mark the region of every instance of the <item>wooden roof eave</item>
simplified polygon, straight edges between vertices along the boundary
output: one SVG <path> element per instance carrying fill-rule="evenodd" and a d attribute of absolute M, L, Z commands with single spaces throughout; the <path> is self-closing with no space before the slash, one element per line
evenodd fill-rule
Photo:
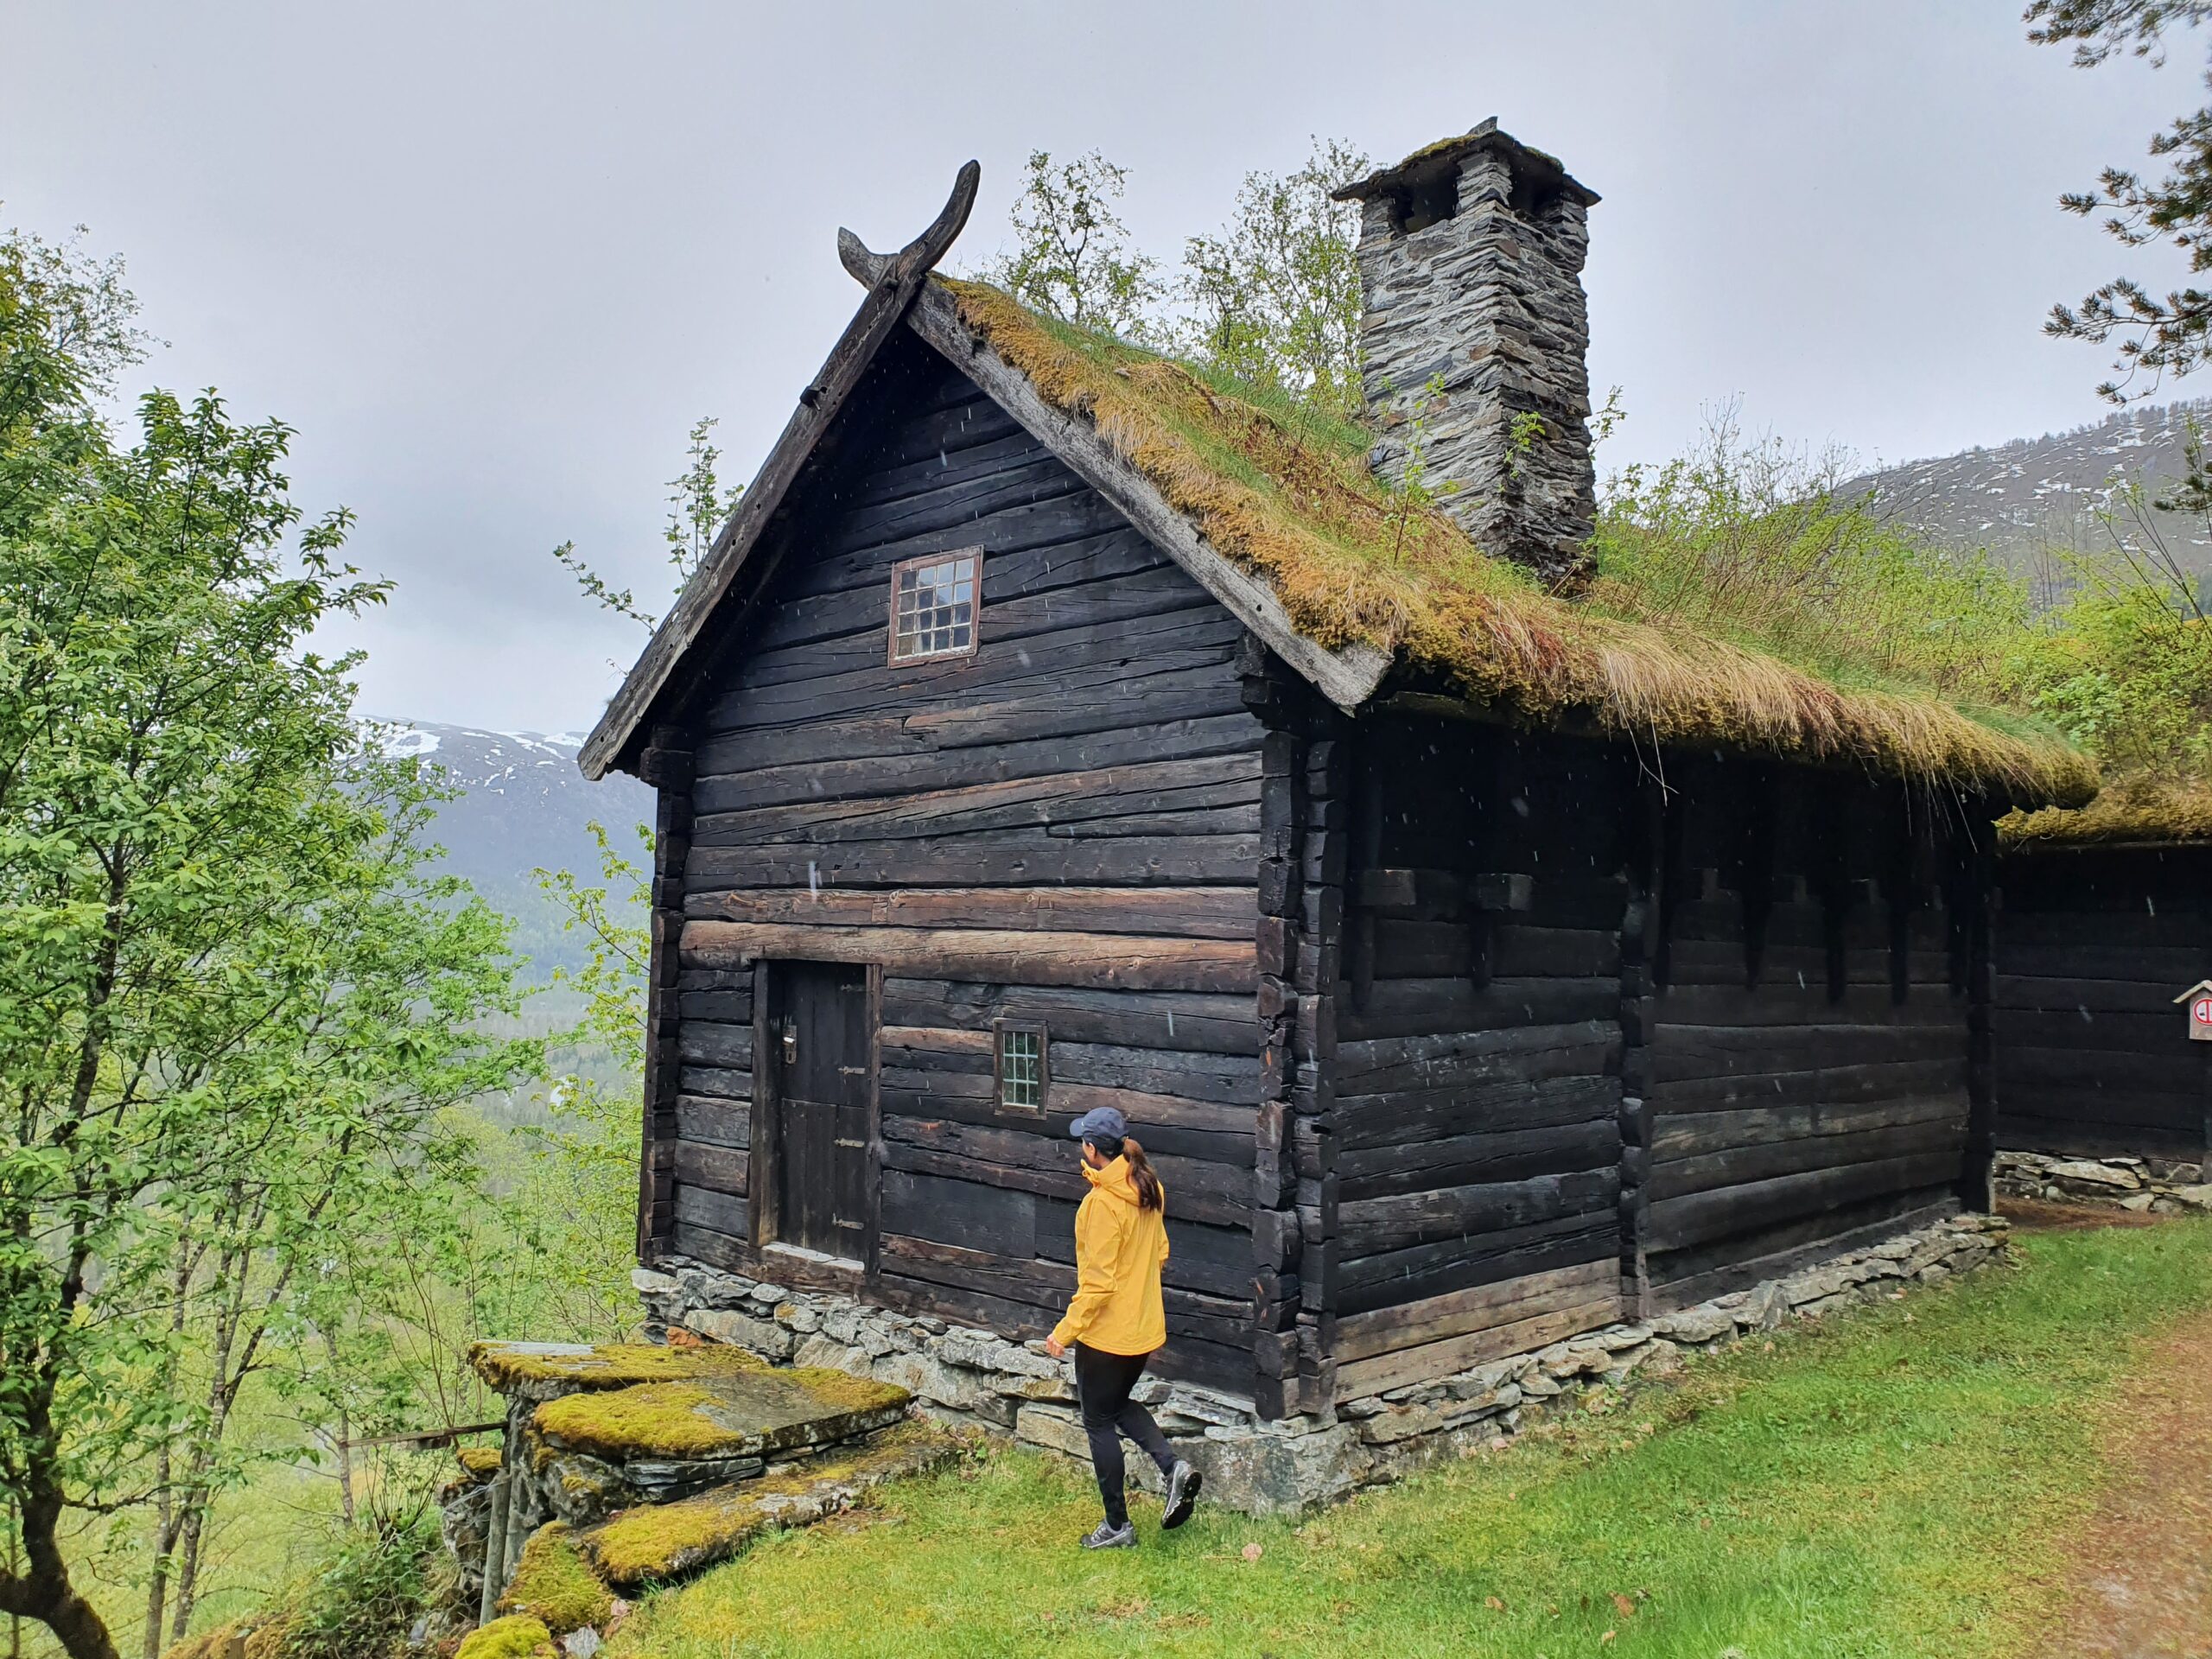
<path fill-rule="evenodd" d="M 1000 357 L 962 321 L 951 296 L 940 286 L 926 286 L 906 315 L 907 326 L 1104 498 L 1287 664 L 1345 713 L 1354 713 L 1371 698 L 1393 664 L 1390 653 L 1363 643 L 1331 651 L 1300 634 L 1268 584 L 1227 559 L 1084 419 L 1065 414 L 1047 403 L 1025 374 Z"/>
<path fill-rule="evenodd" d="M 1936 780 L 1872 767 L 1861 758 L 1846 754 L 1810 755 L 1793 754 L 1720 740 L 1677 737 L 1657 742 L 1599 718 L 1593 709 L 1552 710 L 1538 720 L 1506 703 L 1419 689 L 1395 689 L 1376 701 L 1371 711 L 1375 715 L 1440 719 L 1520 731 L 1538 731 L 1614 744 L 1626 744 L 1642 758 L 1647 748 L 1652 759 L 1642 763 L 1655 766 L 1662 751 L 1729 754 L 1818 771 L 1846 773 L 1861 777 L 1892 777 L 1934 792 Z M 2035 810 L 2035 804 L 2018 801 L 2001 784 L 1953 779 L 1944 780 L 1952 797 L 1982 798 L 1994 816 L 2015 810 Z"/>
<path fill-rule="evenodd" d="M 868 293 L 800 399 L 798 407 L 697 570 L 654 633 L 581 749 L 578 763 L 587 778 L 596 780 L 629 761 L 651 713 L 730 593 L 749 557 L 878 352 L 902 321 L 935 264 L 965 226 L 981 176 L 979 164 L 971 160 L 961 168 L 945 207 L 925 231 L 896 255 L 870 258 Z M 841 231 L 841 251 L 848 240 L 857 249 L 857 239 Z"/>

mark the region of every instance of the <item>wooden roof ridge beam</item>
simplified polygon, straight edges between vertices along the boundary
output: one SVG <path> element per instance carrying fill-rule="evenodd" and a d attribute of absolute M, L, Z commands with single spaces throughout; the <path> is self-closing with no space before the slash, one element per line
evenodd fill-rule
<path fill-rule="evenodd" d="M 1267 582 L 1236 565 L 1207 543 L 1194 526 L 1086 420 L 1063 413 L 1048 404 L 1025 375 L 972 333 L 942 287 L 926 285 L 906 315 L 906 323 L 1173 559 L 1286 663 L 1345 713 L 1355 713 L 1370 700 L 1392 665 L 1392 654 L 1363 642 L 1332 651 L 1301 634 Z"/>
<path fill-rule="evenodd" d="M 971 212 L 980 178 L 980 165 L 971 159 L 961 167 L 944 207 L 928 227 L 895 256 L 874 256 L 849 232 L 839 232 L 840 256 L 849 269 L 873 273 L 868 292 L 820 369 L 802 393 L 789 421 L 702 562 L 654 633 L 579 753 L 579 766 L 594 781 L 621 762 L 673 675 L 732 588 L 751 551 L 800 476 L 819 441 L 924 287 L 929 271 L 955 241 Z"/>

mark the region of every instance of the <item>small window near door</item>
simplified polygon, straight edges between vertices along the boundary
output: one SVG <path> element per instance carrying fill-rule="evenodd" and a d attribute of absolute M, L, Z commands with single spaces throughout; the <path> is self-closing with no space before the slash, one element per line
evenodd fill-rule
<path fill-rule="evenodd" d="M 968 655 L 976 650 L 976 618 L 979 594 L 981 549 L 906 560 L 894 568 L 890 613 L 890 662 L 897 664 Z"/>
<path fill-rule="evenodd" d="M 999 1103 L 1003 1108 L 1041 1112 L 1047 1079 L 1046 1035 L 1043 1026 L 1000 1022 L 995 1026 L 995 1070 Z"/>

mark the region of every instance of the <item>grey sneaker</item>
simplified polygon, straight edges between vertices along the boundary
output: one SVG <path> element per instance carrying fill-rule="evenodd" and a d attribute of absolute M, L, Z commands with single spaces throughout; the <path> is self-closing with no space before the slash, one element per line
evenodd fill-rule
<path fill-rule="evenodd" d="M 1180 1526 L 1190 1517 L 1203 1484 L 1203 1474 L 1188 1463 L 1179 1459 L 1174 1465 L 1168 1480 L 1161 1524 L 1163 1530 L 1172 1530 Z"/>
<path fill-rule="evenodd" d="M 1103 1521 L 1096 1529 L 1081 1541 L 1082 1548 L 1087 1550 L 1096 1550 L 1135 1548 L 1137 1541 L 1133 1523 L 1126 1522 L 1118 1529 Z"/>

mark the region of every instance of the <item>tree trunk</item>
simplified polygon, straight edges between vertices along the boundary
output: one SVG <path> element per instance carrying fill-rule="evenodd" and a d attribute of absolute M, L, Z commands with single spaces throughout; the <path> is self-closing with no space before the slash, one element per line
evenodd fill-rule
<path fill-rule="evenodd" d="M 20 1509 L 24 1566 L 0 1580 L 0 1610 L 43 1624 L 71 1659 L 120 1659 L 111 1636 L 97 1610 L 75 1589 L 60 1549 L 59 1526 L 64 1507 L 59 1491 L 49 1480 L 35 1478 L 38 1487 L 22 1502 Z M 32 1444 L 51 1443 L 41 1431 L 48 1427 L 43 1409 L 35 1405 L 29 1413 Z"/>
<path fill-rule="evenodd" d="M 288 1262 L 250 1313 L 246 1304 L 255 1252 L 249 1243 L 218 1268 L 218 1284 L 229 1275 L 232 1288 L 228 1305 L 219 1315 L 213 1360 L 207 1430 L 204 1444 L 194 1452 L 194 1473 L 183 1512 L 182 1554 L 178 1572 L 173 1639 L 183 1639 L 195 1601 L 201 1543 L 215 1492 L 215 1476 L 220 1449 L 240 1390 L 255 1368 L 270 1311 L 280 1302 L 294 1274 L 294 1264 Z M 257 1235 L 267 1215 L 266 1198 L 252 1205 L 245 1230 L 249 1238 Z M 310 1223 L 319 1217 L 334 1190 L 326 1187 L 306 1213 Z"/>
<path fill-rule="evenodd" d="M 156 1520 L 142 1639 L 142 1659 L 161 1659 L 162 1620 L 165 1611 L 169 1569 L 177 1536 L 174 1503 L 169 1484 L 169 1458 L 166 1446 L 159 1455 Z"/>
<path fill-rule="evenodd" d="M 95 1609 L 67 1584 L 65 1573 L 62 1588 L 45 1613 L 37 1616 L 60 1644 L 69 1659 L 120 1659 L 111 1634 Z"/>
<path fill-rule="evenodd" d="M 183 1524 L 181 1554 L 178 1573 L 172 1641 L 181 1641 L 188 1633 L 190 1618 L 196 1596 L 197 1579 L 207 1498 L 196 1496 L 188 1505 Z"/>
<path fill-rule="evenodd" d="M 341 1516 L 344 1525 L 349 1531 L 357 1524 L 351 1451 L 349 1416 L 342 1406 L 339 1414 L 336 1448 L 338 1461 L 338 1477 L 340 1485 Z"/>
<path fill-rule="evenodd" d="M 165 1441 L 156 1457 L 156 1523 L 142 1643 L 142 1659 L 158 1659 L 162 1647 L 161 1634 L 178 1530 L 171 1446 Z M 175 1345 L 165 1365 L 162 1387 L 165 1395 L 174 1390 L 176 1359 L 188 1316 L 192 1281 L 200 1257 L 188 1232 L 180 1236 L 172 1276 L 171 1340 Z"/>
<path fill-rule="evenodd" d="M 10 1522 L 5 1569 L 9 1580 L 13 1581 L 20 1569 L 20 1564 L 14 1522 L 17 1507 L 11 1497 L 8 1503 Z M 22 1617 L 11 1611 L 9 1615 L 10 1632 L 10 1659 L 22 1659 Z"/>
<path fill-rule="evenodd" d="M 53 1421 L 53 1404 L 58 1383 L 59 1360 L 50 1347 L 39 1365 L 21 1374 L 17 1381 L 18 1460 L 11 1471 L 22 1564 L 0 1576 L 0 1611 L 43 1623 L 71 1659 L 120 1659 L 111 1634 L 97 1610 L 75 1589 L 60 1548 L 60 1527 L 67 1505 L 60 1482 L 60 1437 Z M 81 1304 L 90 1251 L 81 1220 L 73 1229 L 57 1300 L 57 1313 L 65 1319 Z"/>
<path fill-rule="evenodd" d="M 356 1518 L 350 1433 L 350 1414 L 341 1397 L 338 1403 L 338 1430 L 335 1446 L 340 1489 L 341 1511 L 344 1523 L 349 1531 L 356 1525 Z M 339 1356 L 334 1336 L 327 1329 L 322 1332 L 331 1366 L 331 1376 L 342 1392 L 343 1386 Z"/>

